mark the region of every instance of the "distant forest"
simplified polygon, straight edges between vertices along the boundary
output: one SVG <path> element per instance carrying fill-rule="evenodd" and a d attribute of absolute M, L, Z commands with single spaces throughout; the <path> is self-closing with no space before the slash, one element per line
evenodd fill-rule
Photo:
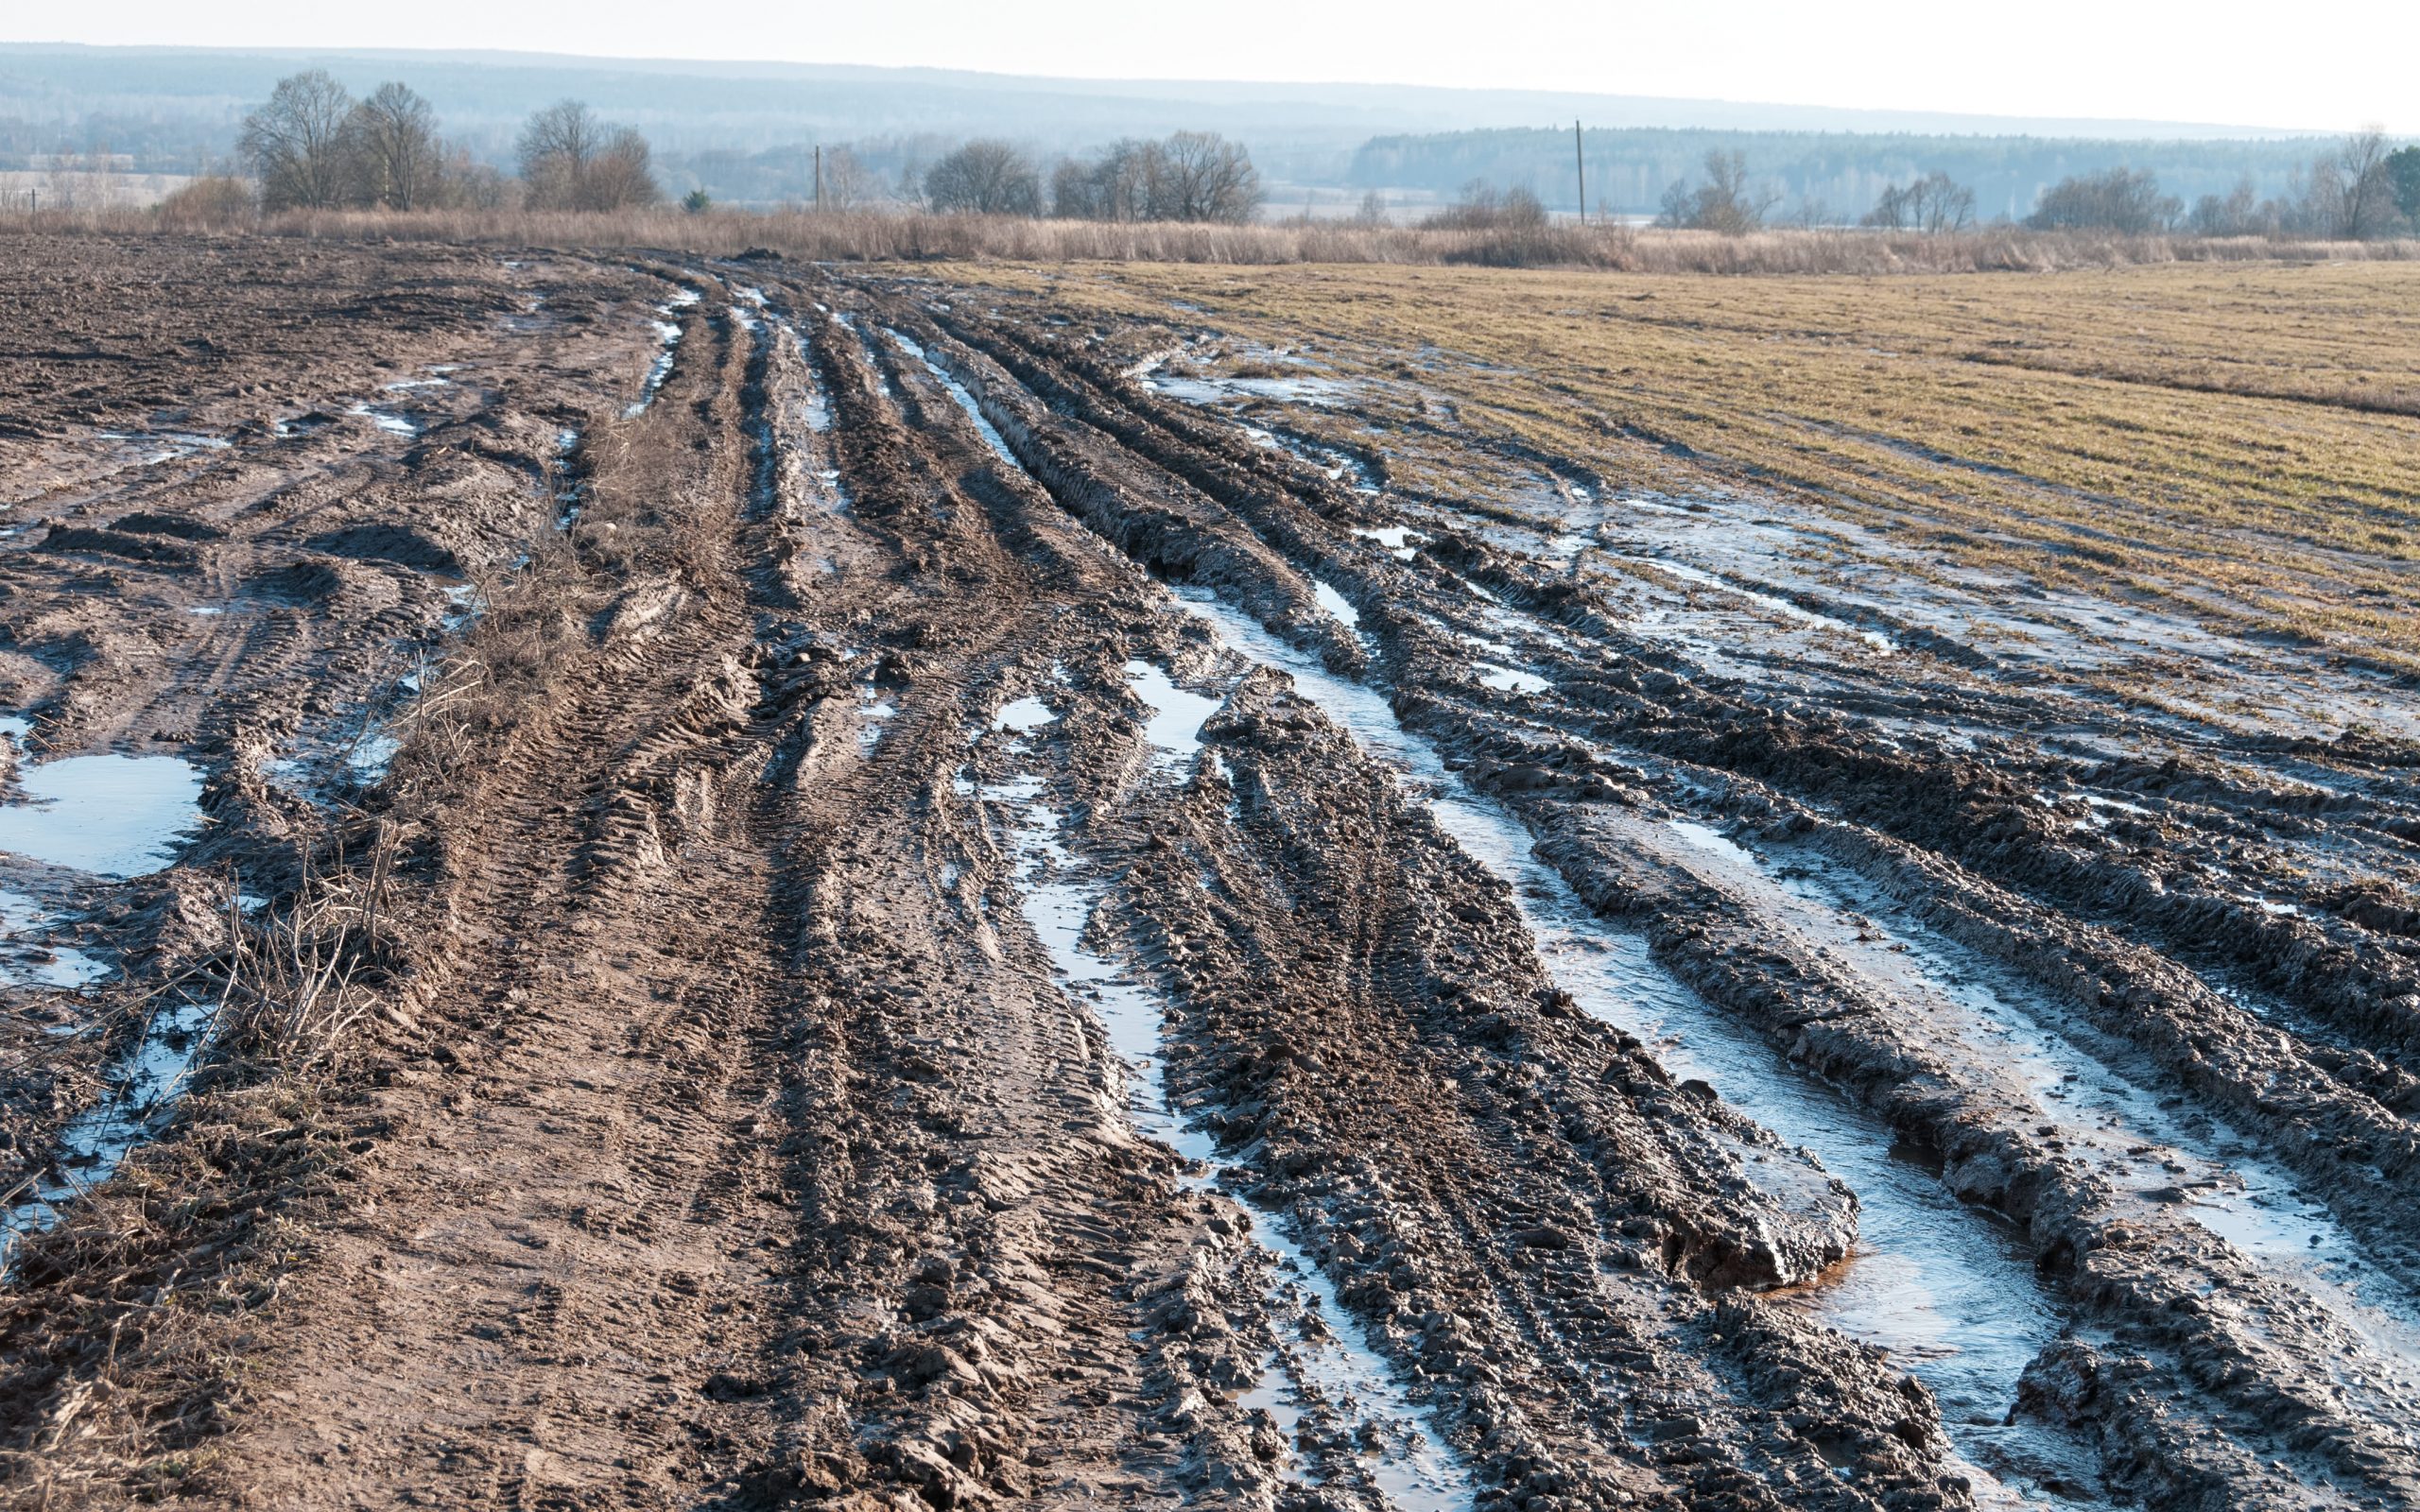
<path fill-rule="evenodd" d="M 2190 204 L 2204 195 L 2226 196 L 2247 176 L 2261 198 L 2284 194 L 2294 175 L 2308 166 L 2316 145 L 2307 138 L 2169 141 L 1630 128 L 1583 131 L 1589 206 L 1632 215 L 1652 213 L 1670 184 L 1695 177 L 1710 151 L 1744 153 L 1751 179 L 1778 193 L 1775 219 L 1854 220 L 1870 210 L 1885 189 L 1937 170 L 1974 191 L 1979 219 L 2022 218 L 2031 211 L 2040 193 L 2065 178 L 2122 166 L 2152 172 L 2163 191 Z M 1454 193 L 1475 180 L 1532 190 L 1547 207 L 1567 212 L 1576 204 L 1574 141 L 1567 126 L 1375 137 L 1358 149 L 1347 173 L 1352 189 Z"/>
<path fill-rule="evenodd" d="M 1743 153 L 1754 197 L 1774 198 L 1769 219 L 1858 220 L 1886 189 L 1938 172 L 1975 193 L 1975 218 L 2023 217 L 2052 183 L 2120 165 L 2154 174 L 2160 191 L 2189 206 L 2205 195 L 2226 197 L 2248 176 L 2258 198 L 2284 195 L 2325 143 L 2316 137 L 2227 138 L 2217 128 L 2145 127 L 2164 140 L 2058 134 L 2058 124 L 1910 117 L 1910 131 L 1863 130 L 1876 114 L 1760 105 L 1378 87 L 1050 80 L 969 74 L 779 64 L 704 64 L 433 53 L 257 52 L 0 44 L 0 171 L 58 171 L 63 159 L 129 175 L 188 175 L 235 164 L 241 122 L 283 77 L 322 66 L 360 97 L 390 79 L 406 79 L 433 108 L 449 145 L 499 170 L 512 165 L 518 131 L 532 112 L 570 95 L 648 138 L 656 174 L 673 198 L 694 190 L 728 206 L 796 204 L 813 196 L 821 146 L 829 187 L 838 162 L 860 202 L 899 196 L 968 140 L 1005 140 L 1043 167 L 1067 157 L 1089 163 L 1116 141 L 1215 130 L 1247 147 L 1277 212 L 1311 199 L 1340 206 L 1375 190 L 1393 219 L 1415 217 L 1481 179 L 1505 191 L 1529 188 L 1548 210 L 1567 215 L 1576 205 L 1569 114 L 1607 124 L 1586 131 L 1589 208 L 1651 214 L 1674 183 L 1699 174 L 1710 151 Z M 1562 127 L 1492 129 L 1485 122 L 1561 117 Z M 1711 116 L 1742 129 L 1707 128 Z"/>

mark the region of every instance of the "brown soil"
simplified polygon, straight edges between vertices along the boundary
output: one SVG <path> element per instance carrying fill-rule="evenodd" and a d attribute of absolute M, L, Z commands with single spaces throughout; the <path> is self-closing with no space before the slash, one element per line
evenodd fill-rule
<path fill-rule="evenodd" d="M 968 1506 L 1012 1501 L 1097 1505 L 1907 1508 L 2135 1500 L 2162 1509 L 2420 1504 L 2407 1323 L 2420 1253 L 2410 896 L 2412 751 L 2377 737 L 2317 745 L 2164 726 L 2165 758 L 2122 710 L 1905 626 L 1890 656 L 1790 616 L 1745 636 L 1720 588 L 1667 596 L 1700 643 L 1646 634 L 1623 572 L 1593 567 L 1478 479 L 1530 464 L 1602 496 L 1616 480 L 1464 430 L 1434 395 L 1415 431 L 1376 403 L 1312 415 L 1181 403 L 1133 374 L 1191 328 L 1071 329 L 1046 303 L 760 262 L 598 261 L 565 253 L 103 238 L 46 248 L 0 272 L 0 705 L 31 720 L 25 755 L 174 754 L 201 770 L 205 821 L 155 875 L 113 882 L 8 858 L 0 882 L 57 903 L 46 944 L 93 951 L 110 970 L 81 994 L 10 986 L 0 1071 L 0 1181 L 40 1178 L 170 1004 L 220 1005 L 190 1082 L 120 1169 L 21 1239 L 0 1304 L 0 1493 L 26 1506 Z M 1697 1081 L 1559 984 L 1521 894 L 1448 831 L 1438 784 L 1499 806 L 1597 919 L 1772 1057 L 1765 1075 L 1856 1108 L 2021 1258 L 2006 1274 L 2052 1325 L 1994 1409 L 2081 1469 L 1984 1462 L 1914 1360 L 1841 1333 L 1825 1310 L 1879 1204 L 1753 1117 L 1758 1091 Z M 2195 1218 L 2184 1186 L 2222 1151 L 2273 1164 L 2360 1251 L 2362 1305 Z M 2148 1091 L 2160 1132 L 2076 1107 L 1975 1031 L 2008 1028 L 1918 969 L 1953 961 Z M 1217 594 L 1312 664 L 1377 691 L 1454 774 L 1409 775 L 1329 708 L 1178 610 L 1170 584 Z M 1099 992 L 1027 907 L 1062 885 L 1098 901 L 1072 933 L 1159 1016 L 1167 1095 L 1216 1168 L 1179 1156 L 1144 1124 Z M 1305 1373 L 1321 1330 L 1351 1332 L 1452 1462 L 1445 1490 L 1408 1483 L 1414 1434 Z M 1155 750 L 1132 663 L 1217 700 L 1194 755 Z M 1467 497 L 1379 491 L 1392 444 L 1474 457 Z M 1303 439 L 1359 422 L 1368 492 Z M 1337 1298 L 1332 1310 L 1254 1232 L 1287 1234 Z M 682 331 L 661 389 L 644 387 L 663 317 Z"/>

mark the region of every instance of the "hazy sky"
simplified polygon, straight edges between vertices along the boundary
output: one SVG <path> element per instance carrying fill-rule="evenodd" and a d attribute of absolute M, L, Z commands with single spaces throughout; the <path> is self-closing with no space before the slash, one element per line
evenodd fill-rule
<path fill-rule="evenodd" d="M 1318 80 L 1538 88 L 1789 103 L 2342 129 L 2371 121 L 2420 132 L 2420 0 L 2341 0 L 2295 6 L 2220 0 L 2021 0 L 2008 5 L 1955 0 L 1485 0 L 1334 3 L 1318 0 L 730 0 L 669 7 L 657 0 L 412 0 L 407 4 L 332 4 L 325 0 L 112 0 L 87 7 L 25 7 L 0 26 L 12 40 L 245 45 L 485 47 L 603 55 L 905 64 L 1094 77 Z"/>

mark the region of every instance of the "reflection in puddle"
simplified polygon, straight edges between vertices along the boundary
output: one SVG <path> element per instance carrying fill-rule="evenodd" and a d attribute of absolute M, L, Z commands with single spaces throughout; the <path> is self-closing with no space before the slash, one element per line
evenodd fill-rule
<path fill-rule="evenodd" d="M 0 808 L 0 850 L 41 867 L 66 868 L 114 881 L 147 874 L 171 865 L 185 839 L 202 824 L 200 774 L 191 764 L 173 757 L 84 756 L 32 762 L 22 759 L 26 722 L 14 716 L 0 720 L 0 733 L 17 749 L 16 794 Z M 211 1006 L 168 996 L 154 1004 L 135 1043 L 106 1074 L 112 1091 L 106 1101 L 71 1120 L 60 1132 L 56 1155 L 0 1215 L 9 1249 L 0 1256 L 0 1272 L 12 1263 L 14 1239 L 55 1223 L 60 1204 L 108 1177 L 164 1114 L 205 1040 Z M 11 985 L 76 988 L 104 975 L 104 964 L 80 952 L 48 943 L 61 922 L 24 892 L 0 888 L 0 979 Z"/>
<path fill-rule="evenodd" d="M 1156 748 L 1162 765 L 1183 764 L 1201 749 L 1200 732 L 1206 720 L 1221 707 L 1224 700 L 1195 694 L 1177 685 L 1164 669 L 1150 662 L 1130 661 L 1123 667 L 1131 687 L 1150 713 L 1145 727 L 1145 738 Z"/>
<path fill-rule="evenodd" d="M 995 727 L 1021 734 L 1029 733 L 1054 721 L 1057 716 L 1039 697 L 1029 696 L 1019 698 L 1005 706 L 994 718 Z"/>
<path fill-rule="evenodd" d="M 42 987 L 72 990 L 98 979 L 108 970 L 104 963 L 78 949 L 51 943 L 67 926 L 67 921 L 28 895 L 12 889 L 0 888 L 0 985 Z"/>
<path fill-rule="evenodd" d="M 20 764 L 16 774 L 22 799 L 0 805 L 0 849 L 46 866 L 65 868 L 114 879 L 148 874 L 171 863 L 184 839 L 201 825 L 201 774 L 189 763 L 176 757 L 101 754 Z"/>

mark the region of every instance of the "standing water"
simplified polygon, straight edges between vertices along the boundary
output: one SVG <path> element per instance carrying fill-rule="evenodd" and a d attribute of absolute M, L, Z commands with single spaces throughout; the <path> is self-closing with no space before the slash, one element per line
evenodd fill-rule
<path fill-rule="evenodd" d="M 0 807 L 0 850 L 38 864 L 116 881 L 154 871 L 172 862 L 184 837 L 201 823 L 199 773 L 178 758 L 95 755 L 22 765 L 16 776 L 21 794 Z M 112 1089 L 106 1101 L 71 1120 L 60 1132 L 57 1156 L 0 1210 L 0 1271 L 9 1267 L 17 1237 L 47 1228 L 57 1220 L 59 1205 L 109 1177 L 164 1114 L 207 1039 L 210 1005 L 164 999 L 155 1004 L 135 1043 L 106 1074 Z M 54 985 L 79 985 L 98 974 L 95 963 L 75 952 L 59 952 L 44 978 Z M 0 734 L 20 747 L 26 729 L 22 719 L 0 720 Z"/>

